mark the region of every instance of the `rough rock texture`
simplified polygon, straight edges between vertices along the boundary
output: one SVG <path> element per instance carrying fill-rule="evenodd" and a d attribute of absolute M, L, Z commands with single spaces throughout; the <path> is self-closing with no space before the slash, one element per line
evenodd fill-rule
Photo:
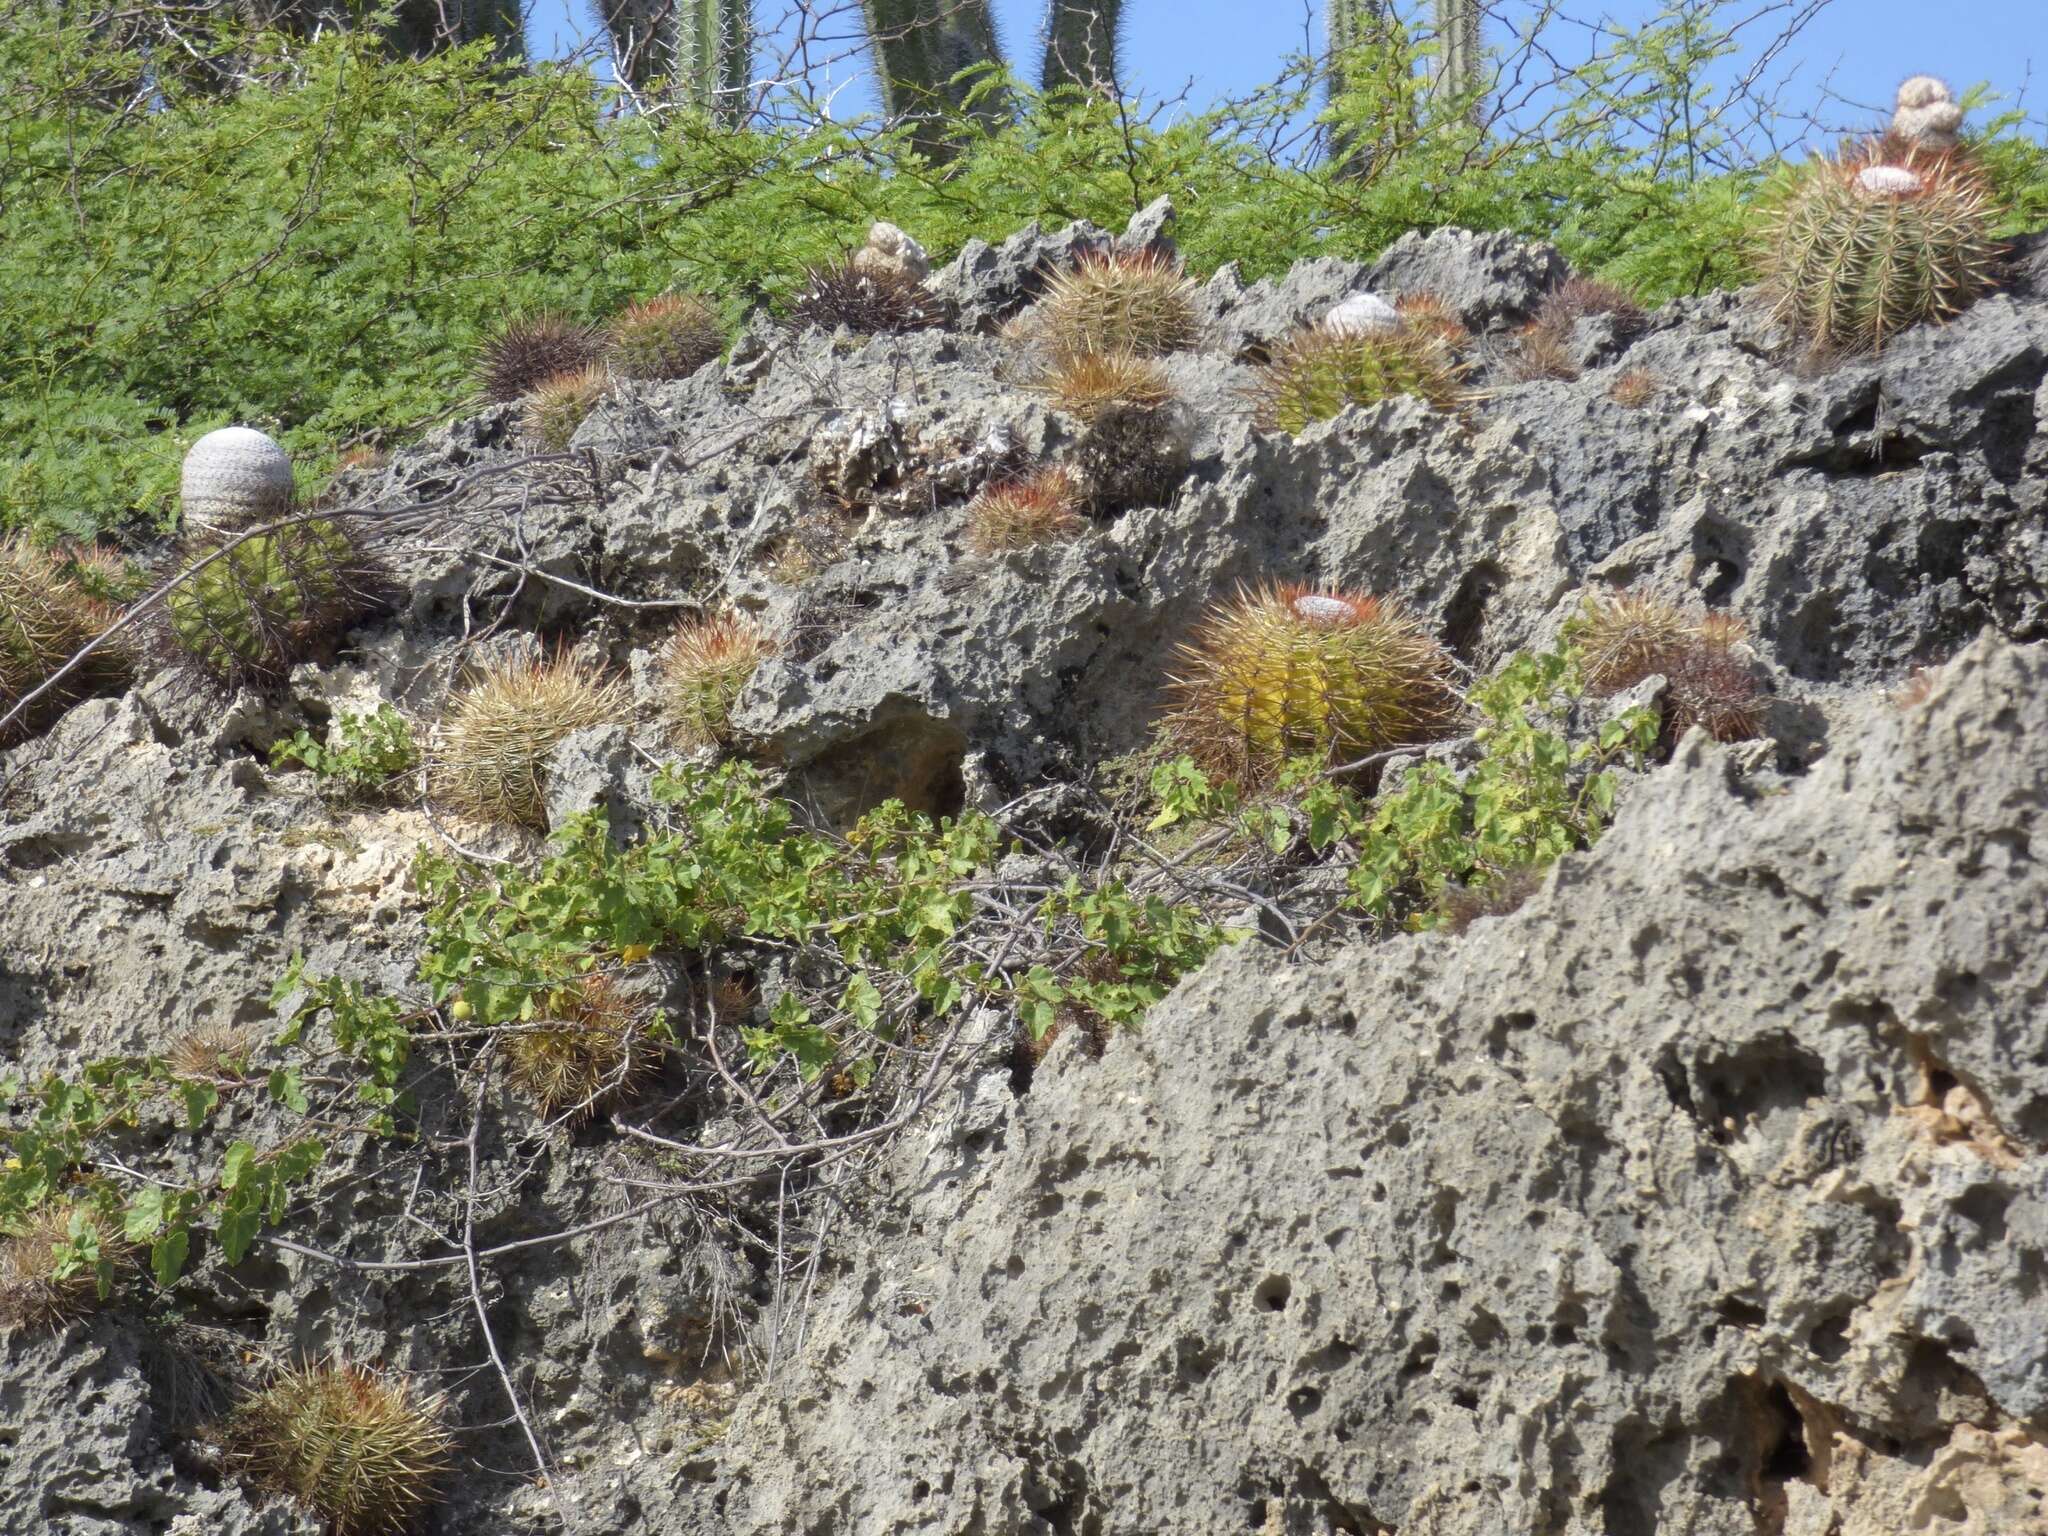
<path fill-rule="evenodd" d="M 1372 268 L 1326 260 L 1247 286 L 1228 268 L 1204 285 L 1202 345 L 1166 361 L 1194 428 L 1190 474 L 1167 503 L 1100 518 L 1076 542 L 982 560 L 960 552 L 968 499 L 992 476 L 1077 454 L 1082 428 L 1030 389 L 1031 359 L 1004 331 L 1052 264 L 1113 238 L 1083 226 L 968 248 L 930 280 L 961 312 L 958 328 L 874 341 L 753 324 L 728 359 L 679 382 L 621 386 L 578 431 L 575 462 L 524 471 L 506 407 L 458 422 L 361 482 L 381 508 L 432 512 L 390 552 L 406 601 L 274 696 L 207 699 L 152 679 L 0 757 L 0 1079 L 161 1046 L 195 1024 L 270 1025 L 269 990 L 291 955 L 376 989 L 408 984 L 421 926 L 405 875 L 422 844 L 522 859 L 534 846 L 404 809 L 336 810 L 266 759 L 272 741 L 387 699 L 425 723 L 465 666 L 570 641 L 640 679 L 679 611 L 734 604 L 783 640 L 740 700 L 742 743 L 833 822 L 893 794 L 938 812 L 1072 787 L 1145 740 L 1173 648 L 1212 597 L 1265 576 L 1399 594 L 1475 669 L 1554 635 L 1586 585 L 1638 583 L 1735 611 L 1774 690 L 1767 744 L 1728 752 L 1694 743 L 1636 785 L 1614 830 L 1511 917 L 1301 963 L 1265 947 L 1227 951 L 1096 1064 L 1063 1045 L 1020 1093 L 1002 1016 L 976 1018 L 979 1068 L 868 1189 L 848 1192 L 807 1308 L 778 1309 L 760 1254 L 774 1236 L 684 1207 L 487 1259 L 475 1294 L 426 1231 L 455 1221 L 469 1119 L 453 1083 L 424 1077 L 418 1142 L 350 1152 L 281 1231 L 328 1255 L 431 1267 L 367 1271 L 268 1246 L 152 1308 L 0 1341 L 0 1530 L 87 1536 L 309 1534 L 313 1523 L 222 1481 L 192 1436 L 235 1361 L 347 1350 L 448 1386 L 464 1455 L 436 1536 L 701 1530 L 843 1536 L 1245 1531 L 1467 1536 L 1991 1536 L 2047 1527 L 2048 1346 L 2041 1321 L 2048 1268 L 2048 999 L 2037 831 L 2048 766 L 2048 244 L 2022 243 L 2003 294 L 1833 373 L 1804 372 L 1744 295 L 1672 304 L 1633 339 L 1582 327 L 1580 378 L 1515 385 L 1478 367 L 1488 397 L 1458 418 L 1397 400 L 1285 437 L 1254 432 L 1242 391 L 1266 346 L 1355 293 L 1438 293 L 1477 331 L 1512 327 L 1564 273 L 1554 250 L 1452 231 L 1402 241 Z M 494 1114 L 477 1150 L 486 1247 L 620 1216 L 643 1169 L 608 1124 L 522 1137 Z M 576 736 L 557 755 L 552 817 L 598 802 L 632 836 L 662 732 L 655 723 Z M 557 1475 L 541 1489 L 477 1324 L 488 1315 Z M 275 1135 L 286 1122 L 257 1095 L 222 1112 L 229 1134 Z M 1119 239 L 1163 249 L 1172 210 L 1155 205 Z M 1661 379 L 1644 409 L 1608 397 L 1628 369 Z M 500 471 L 511 491 L 450 494 L 465 476 Z M 1909 709 L 1888 700 L 1913 667 L 1931 669 Z M 174 1145 L 197 1178 L 217 1145 Z"/>
<path fill-rule="evenodd" d="M 870 1245 L 819 1311 L 785 1390 L 749 1398 L 729 1441 L 725 1528 L 739 1532 L 1398 1531 L 1407 1536 L 1508 1531 L 1833 1536 L 2037 1530 L 2048 1520 L 2048 1314 L 2029 1304 L 2048 1273 L 2048 880 L 2036 853 L 2048 810 L 2048 649 L 1974 646 L 1912 710 L 1874 700 L 1790 792 L 1758 799 L 1699 738 L 1635 797 L 1593 855 L 1568 857 L 1527 906 L 1454 942 L 1422 935 L 1289 972 L 1255 949 L 1223 955 L 1102 1061 L 1041 1070 L 1026 1105 L 992 1134 L 933 1134 L 904 1153 Z"/>

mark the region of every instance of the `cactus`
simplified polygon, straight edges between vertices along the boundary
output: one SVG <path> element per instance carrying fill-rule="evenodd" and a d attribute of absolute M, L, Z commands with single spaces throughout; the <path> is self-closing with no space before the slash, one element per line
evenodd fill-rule
<path fill-rule="evenodd" d="M 394 1536 L 415 1528 L 421 1515 L 439 1501 L 437 1485 L 450 1469 L 454 1445 L 442 1422 L 444 1400 L 423 1395 L 405 1378 L 383 1376 L 361 1366 L 339 1362 L 283 1370 L 267 1386 L 236 1406 L 213 1431 L 229 1470 L 258 1487 L 289 1496 L 326 1523 L 333 1536 Z"/>
<path fill-rule="evenodd" d="M 513 320 L 478 349 L 474 369 L 484 399 L 498 404 L 523 399 L 545 381 L 590 365 L 598 361 L 602 341 L 589 327 L 552 312 L 544 311 Z"/>
<path fill-rule="evenodd" d="M 1614 694 L 1658 673 L 1666 678 L 1665 736 L 1674 741 L 1696 723 L 1721 742 L 1748 739 L 1758 732 L 1762 691 L 1754 670 L 1735 653 L 1747 633 L 1739 620 L 1723 611 L 1689 611 L 1641 591 L 1630 590 L 1610 595 L 1589 594 L 1564 631 L 1577 654 L 1581 673 L 1595 695 Z"/>
<path fill-rule="evenodd" d="M 74 1257 L 60 1261 L 60 1249 L 87 1249 L 109 1266 L 125 1261 L 128 1249 L 120 1233 L 98 1212 L 88 1206 L 57 1202 L 37 1206 L 10 1224 L 0 1239 L 0 1327 L 39 1329 L 57 1328 L 90 1310 L 100 1298 L 100 1266 Z"/>
<path fill-rule="evenodd" d="M 1631 293 L 1619 285 L 1574 274 L 1544 297 L 1536 312 L 1534 323 L 1567 339 L 1580 319 L 1598 315 L 1610 316 L 1618 336 L 1631 337 L 1639 334 L 1647 323 L 1646 315 Z"/>
<path fill-rule="evenodd" d="M 1587 593 L 1579 612 L 1566 623 L 1565 636 L 1577 652 L 1581 673 L 1592 692 L 1604 695 L 1627 689 L 1649 676 L 1663 671 L 1668 662 L 1699 635 L 1699 619 L 1676 605 L 1642 591 L 1631 589 L 1611 594 Z"/>
<path fill-rule="evenodd" d="M 1663 387 L 1661 377 L 1650 369 L 1634 368 L 1619 375 L 1609 389 L 1609 398 L 1625 408 L 1640 409 L 1653 402 Z"/>
<path fill-rule="evenodd" d="M 0 716 L 6 715 L 25 697 L 44 685 L 79 651 L 114 621 L 113 609 L 88 591 L 79 577 L 92 573 L 89 565 L 76 574 L 19 538 L 0 543 Z M 125 648 L 102 648 L 0 735 L 0 746 L 40 728 L 69 705 L 124 680 L 128 658 Z"/>
<path fill-rule="evenodd" d="M 1887 143 L 1888 152 L 1910 156 L 1916 152 L 1945 153 L 1959 148 L 1964 111 L 1945 82 L 1935 77 L 1922 75 L 1909 78 L 1899 86 Z"/>
<path fill-rule="evenodd" d="M 545 1118 L 585 1119 L 607 1100 L 628 1090 L 656 1065 L 650 1045 L 645 1041 L 639 1015 L 611 979 L 599 972 L 557 989 L 546 998 L 545 1015 L 531 1025 L 522 1025 L 503 1038 L 507 1083 Z"/>
<path fill-rule="evenodd" d="M 1395 747 L 1421 744 L 1441 735 L 1458 714 L 1449 656 L 1399 607 L 1372 597 L 1294 586 L 1248 588 L 1210 609 L 1190 642 L 1180 647 L 1166 736 L 1208 770 L 1246 785 L 1264 784 L 1292 757 L 1309 756 L 1347 764 Z"/>
<path fill-rule="evenodd" d="M 1313 422 L 1332 418 L 1348 406 L 1373 404 L 1403 395 L 1414 395 L 1436 410 L 1452 410 L 1464 402 L 1463 366 L 1435 328 L 1404 324 L 1391 331 L 1366 332 L 1310 326 L 1297 331 L 1262 368 L 1250 391 L 1258 423 L 1266 429 L 1297 433 Z"/>
<path fill-rule="evenodd" d="M 1875 164 L 1860 150 L 1838 159 L 1816 158 L 1799 167 L 1763 219 L 1758 258 L 1778 319 L 1817 349 L 1876 350 L 1907 326 L 1958 314 L 1992 287 L 2001 247 L 1992 235 L 1999 212 L 1986 185 L 1970 168 L 1946 156 L 1921 162 L 1910 169 Z"/>
<path fill-rule="evenodd" d="M 158 621 L 164 637 L 183 663 L 227 686 L 274 684 L 347 626 L 371 613 L 387 584 L 383 571 L 340 519 L 319 518 L 241 539 L 211 537 L 187 544 L 183 562 L 188 572 L 167 595 Z"/>
<path fill-rule="evenodd" d="M 813 324 L 830 331 L 842 326 L 859 335 L 893 335 L 942 326 L 951 318 L 952 308 L 902 268 L 874 266 L 859 268 L 850 261 L 809 269 L 804 287 L 792 304 L 789 322 L 793 328 Z"/>
<path fill-rule="evenodd" d="M 969 506 L 966 542 L 969 551 L 978 555 L 993 555 L 1049 543 L 1071 541 L 1088 527 L 1080 513 L 1087 496 L 1075 472 L 1060 466 L 1045 466 L 1021 476 L 992 483 L 982 489 Z"/>
<path fill-rule="evenodd" d="M 1436 337 L 1455 353 L 1471 344 L 1471 334 L 1456 311 L 1447 301 L 1432 293 L 1422 292 L 1402 296 L 1396 303 L 1396 310 L 1403 326 L 1412 331 Z"/>
<path fill-rule="evenodd" d="M 616 75 L 636 92 L 653 91 L 690 102 L 726 126 L 736 126 L 746 115 L 752 60 L 753 32 L 751 0 L 594 0 L 591 13 L 611 38 Z"/>
<path fill-rule="evenodd" d="M 686 748 L 725 744 L 731 737 L 731 710 L 759 665 L 779 651 L 773 636 L 746 614 L 728 611 L 703 619 L 685 621 L 670 637 L 658 661 L 662 712 L 677 742 Z"/>
<path fill-rule="evenodd" d="M 1396 330 L 1401 322 L 1401 316 L 1396 307 L 1370 291 L 1348 295 L 1324 315 L 1321 323 L 1326 330 L 1336 334 L 1362 334 Z"/>
<path fill-rule="evenodd" d="M 1178 396 L 1164 369 L 1155 361 L 1126 352 L 1089 352 L 1055 356 L 1033 383 L 1059 409 L 1089 424 L 1105 409 L 1118 405 L 1153 410 L 1171 404 Z"/>
<path fill-rule="evenodd" d="M 1758 735 L 1762 716 L 1762 691 L 1754 670 L 1726 644 L 1718 644 L 1702 633 L 1666 664 L 1665 734 L 1674 742 L 1697 724 L 1716 741 L 1731 742 L 1752 739 Z"/>
<path fill-rule="evenodd" d="M 1074 467 L 1086 489 L 1093 512 L 1104 517 L 1136 507 L 1168 505 L 1189 471 L 1194 430 L 1190 414 L 1176 403 L 1158 407 L 1117 403 L 1098 409 L 1074 450 Z"/>
<path fill-rule="evenodd" d="M 913 120 L 917 143 L 929 154 L 940 160 L 958 152 L 956 120 L 969 112 L 968 96 L 976 82 L 956 78 L 964 71 L 1002 61 L 990 0 L 862 0 L 869 38 L 876 53 L 884 111 L 889 117 Z M 984 90 L 972 113 L 991 128 L 1007 118 L 1011 107 L 1004 92 Z"/>
<path fill-rule="evenodd" d="M 488 671 L 449 702 L 427 754 L 430 794 L 454 810 L 485 820 L 541 828 L 547 821 L 548 763 L 555 748 L 575 730 L 626 723 L 632 703 L 624 685 L 565 655 L 552 661 L 512 661 Z"/>
<path fill-rule="evenodd" d="M 536 387 L 526 401 L 521 416 L 523 429 L 530 440 L 544 452 L 559 453 L 567 451 L 575 433 L 609 389 L 613 380 L 603 364 L 592 364 L 553 376 Z"/>
<path fill-rule="evenodd" d="M 893 275 L 912 282 L 921 283 L 929 276 L 930 262 L 923 246 L 899 227 L 886 221 L 876 221 L 870 228 L 866 242 L 847 264 L 855 272 Z"/>
<path fill-rule="evenodd" d="M 1117 66 L 1123 21 L 1123 0 L 1050 0 L 1040 86 L 1047 91 L 1062 85 L 1117 88 Z"/>
<path fill-rule="evenodd" d="M 272 520 L 288 512 L 295 491 L 292 464 L 282 447 L 264 433 L 247 427 L 229 426 L 207 433 L 195 442 L 184 458 L 181 475 L 181 505 L 187 522 L 216 527 L 233 527 Z"/>
<path fill-rule="evenodd" d="M 1461 96 L 1476 91 L 1479 86 L 1482 60 L 1482 38 L 1480 0 L 1435 0 L 1436 34 L 1439 50 L 1435 74 L 1437 89 Z"/>
<path fill-rule="evenodd" d="M 1148 250 L 1088 252 L 1048 279 L 1036 316 L 1036 327 L 1049 355 L 1055 358 L 1089 352 L 1124 352 L 1143 357 L 1163 355 L 1190 346 L 1196 334 L 1195 284 L 1184 274 L 1177 259 Z"/>
<path fill-rule="evenodd" d="M 719 355 L 724 345 L 724 331 L 716 315 L 703 302 L 687 294 L 669 293 L 633 303 L 605 328 L 604 360 L 613 376 L 633 380 L 666 380 L 686 377 Z"/>

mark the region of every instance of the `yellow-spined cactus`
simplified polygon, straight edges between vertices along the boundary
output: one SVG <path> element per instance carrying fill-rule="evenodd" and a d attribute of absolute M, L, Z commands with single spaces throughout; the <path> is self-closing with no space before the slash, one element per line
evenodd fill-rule
<path fill-rule="evenodd" d="M 760 664 L 780 650 L 773 636 L 751 616 L 735 611 L 725 611 L 703 619 L 686 620 L 671 635 L 657 663 L 662 712 L 678 744 L 688 748 L 723 744 L 730 738 L 732 707 Z"/>
<path fill-rule="evenodd" d="M 630 697 L 624 684 L 567 655 L 551 660 L 518 660 L 491 669 L 450 699 L 428 751 L 428 778 L 431 797 L 455 810 L 482 820 L 537 827 L 547 824 L 548 765 L 555 749 L 575 730 L 625 723 L 630 716 Z"/>

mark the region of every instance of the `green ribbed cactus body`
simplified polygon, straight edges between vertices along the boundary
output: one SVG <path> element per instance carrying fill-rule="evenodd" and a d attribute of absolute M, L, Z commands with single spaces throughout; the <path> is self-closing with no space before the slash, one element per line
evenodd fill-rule
<path fill-rule="evenodd" d="M 112 622 L 113 612 L 70 580 L 57 561 L 19 540 L 0 543 L 0 716 L 9 713 L 25 697 L 44 685 L 80 650 Z M 0 732 L 0 744 L 8 743 L 47 723 L 66 707 L 118 678 L 123 658 L 111 652 L 90 657 L 88 665 L 72 673 L 25 717 Z"/>
<path fill-rule="evenodd" d="M 1123 0 L 1049 0 L 1046 45 L 1041 74 L 1041 85 L 1045 90 L 1064 85 L 1092 86 L 1115 85 L 1123 18 Z"/>
<path fill-rule="evenodd" d="M 172 647 L 189 666 L 224 684 L 275 682 L 372 606 L 380 573 L 340 522 L 320 518 L 235 542 L 174 587 L 164 600 L 164 621 Z M 219 540 L 192 547 L 189 566 L 224 547 Z"/>
<path fill-rule="evenodd" d="M 884 109 L 889 116 L 918 119 L 917 140 L 926 151 L 941 159 L 955 150 L 952 122 L 967 114 L 971 83 L 954 79 L 964 70 L 1003 62 L 990 0 L 862 0 L 870 41 L 877 57 Z M 989 124 L 999 123 L 1009 111 L 1007 102 L 985 96 L 974 111 Z"/>
<path fill-rule="evenodd" d="M 1447 656 L 1411 616 L 1372 597 L 1279 586 L 1244 591 L 1212 608 L 1192 640 L 1180 649 L 1174 684 L 1178 704 L 1168 724 L 1168 737 L 1207 768 L 1242 783 L 1260 784 L 1275 775 L 1290 758 L 1306 756 L 1347 763 L 1393 747 L 1422 743 L 1439 736 L 1457 713 Z"/>
<path fill-rule="evenodd" d="M 746 116 L 754 34 L 751 5 L 745 0 L 593 0 L 592 13 L 612 38 L 614 63 L 620 78 L 638 92 L 662 88 L 665 94 L 695 104 L 720 121 L 734 125 Z"/>
<path fill-rule="evenodd" d="M 1403 323 L 1389 330 L 1321 326 L 1304 327 L 1281 345 L 1261 369 L 1251 392 L 1258 424 L 1268 430 L 1298 433 L 1314 422 L 1332 419 L 1350 405 L 1372 405 L 1403 395 L 1415 396 L 1436 410 L 1453 410 L 1465 401 L 1463 367 L 1438 329 Z"/>
<path fill-rule="evenodd" d="M 1970 169 L 1943 158 L 1910 167 L 1865 162 L 1853 156 L 1845 160 L 1816 159 L 1800 167 L 1766 220 L 1758 257 L 1779 318 L 1816 347 L 1851 351 L 1876 349 L 1910 325 L 1958 314 L 1991 288 L 2001 247 L 1993 237 L 1997 211 L 1989 191 Z"/>

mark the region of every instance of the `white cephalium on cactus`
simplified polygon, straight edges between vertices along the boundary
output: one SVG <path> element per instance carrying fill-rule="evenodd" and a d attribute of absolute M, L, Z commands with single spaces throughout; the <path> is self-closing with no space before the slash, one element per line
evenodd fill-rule
<path fill-rule="evenodd" d="M 203 435 L 185 455 L 181 478 L 181 503 L 187 521 L 218 527 L 254 522 L 284 514 L 293 496 L 293 473 L 290 459 L 281 446 L 259 430 L 232 425 Z"/>
<path fill-rule="evenodd" d="M 930 265 L 927 253 L 919 242 L 893 223 L 878 221 L 871 226 L 865 245 L 853 255 L 849 264 L 854 272 L 885 273 L 910 281 L 921 282 L 929 275 Z"/>

